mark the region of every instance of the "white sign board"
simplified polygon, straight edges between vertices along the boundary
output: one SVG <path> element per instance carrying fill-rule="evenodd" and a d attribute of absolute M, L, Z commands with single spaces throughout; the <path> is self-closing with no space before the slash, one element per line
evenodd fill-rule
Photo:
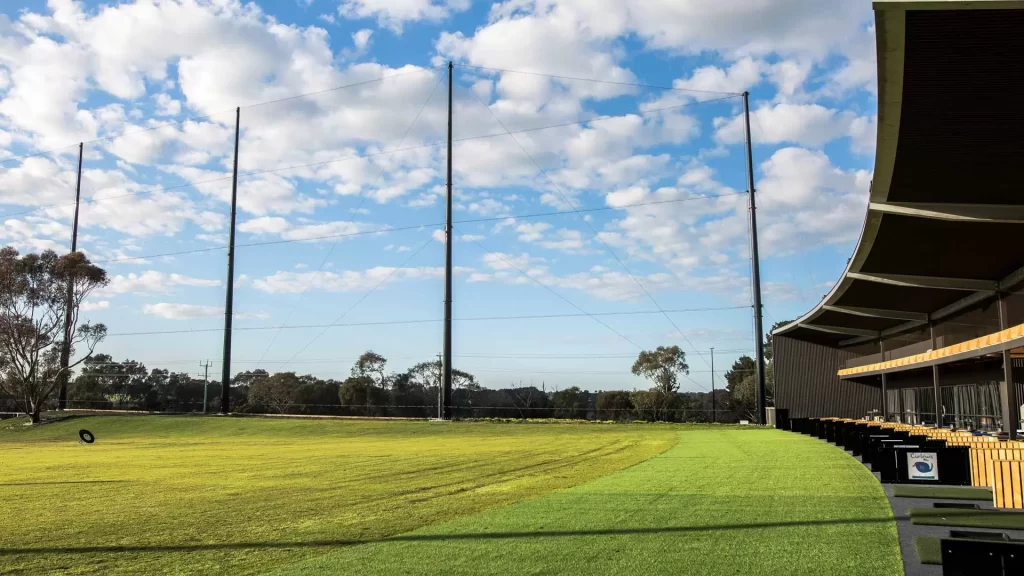
<path fill-rule="evenodd" d="M 908 479 L 913 480 L 926 480 L 937 481 L 939 478 L 937 468 L 937 454 L 932 452 L 907 452 Z"/>

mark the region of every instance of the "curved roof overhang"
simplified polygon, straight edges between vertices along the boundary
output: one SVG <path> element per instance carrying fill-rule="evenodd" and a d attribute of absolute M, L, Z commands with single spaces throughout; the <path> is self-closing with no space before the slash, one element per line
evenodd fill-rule
<path fill-rule="evenodd" d="M 862 234 L 840 280 L 813 310 L 774 333 L 833 346 L 848 346 L 873 341 L 918 328 L 993 298 L 998 292 L 1024 281 L 1024 107 L 1024 1 L 1013 0 L 876 1 L 874 5 L 878 76 L 878 126 L 875 168 Z"/>

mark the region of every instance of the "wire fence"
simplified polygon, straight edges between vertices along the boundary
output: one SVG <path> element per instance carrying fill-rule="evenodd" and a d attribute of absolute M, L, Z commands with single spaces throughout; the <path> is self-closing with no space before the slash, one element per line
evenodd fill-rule
<path fill-rule="evenodd" d="M 433 359 L 440 350 L 444 219 L 443 167 L 446 158 L 448 98 L 445 67 L 414 69 L 381 77 L 357 77 L 304 94 L 288 94 L 230 109 L 199 106 L 166 122 L 122 118 L 119 126 L 82 145 L 0 159 L 0 177 L 33 175 L 33 193 L 3 195 L 5 226 L 25 230 L 11 242 L 24 248 L 66 250 L 71 219 L 81 222 L 76 247 L 110 272 L 111 284 L 88 299 L 82 312 L 111 326 L 104 346 L 129 359 L 166 349 L 195 360 L 146 362 L 151 368 L 195 365 L 207 359 L 215 382 L 221 371 L 227 238 L 234 164 L 237 168 L 234 316 L 231 373 L 304 371 L 345 376 L 330 366 L 355 361 L 358 349 L 381 351 L 398 368 Z M 618 219 L 648 220 L 667 227 L 692 226 L 708 215 L 745 210 L 741 172 L 726 175 L 737 187 L 719 184 L 661 193 L 654 185 L 669 176 L 668 152 L 686 149 L 691 110 L 706 109 L 732 115 L 739 95 L 459 65 L 451 94 L 455 273 L 457 280 L 454 358 L 488 387 L 498 389 L 524 377 L 560 387 L 634 389 L 639 382 L 629 368 L 639 351 L 677 342 L 686 352 L 690 370 L 678 374 L 683 390 L 707 394 L 728 370 L 742 378 L 750 370 L 731 366 L 739 355 L 752 355 L 757 336 L 719 326 L 740 325 L 753 306 L 722 296 L 749 282 L 749 272 L 698 281 L 683 271 L 686 246 L 662 246 Z M 591 91 L 592 110 L 548 106 L 522 113 L 499 94 L 507 77 L 540 79 L 554 95 Z M 604 166 L 587 160 L 596 139 L 606 148 L 620 146 L 623 166 Z M 120 376 L 101 369 L 128 366 L 111 358 L 88 366 L 92 380 Z M 663 166 L 655 175 L 624 164 L 637 158 Z M 488 238 L 511 233 L 517 238 L 518 254 Z M 676 293 L 709 292 L 702 305 L 688 305 Z M 79 391 L 68 396 L 72 404 L 108 402 Z M 500 406 L 462 406 L 473 414 L 514 409 Z M 556 273 L 554 263 L 586 263 L 573 273 Z M 346 404 L 290 404 L 334 410 L 356 409 Z M 466 341 L 487 349 L 477 355 L 459 353 Z M 607 102 L 632 97 L 630 109 L 614 110 Z M 711 348 L 719 355 L 718 379 L 712 379 Z M 539 287 L 525 298 L 511 294 L 519 286 Z M 419 289 L 382 292 L 415 280 Z M 644 194 L 609 195 L 643 188 Z M 394 412 L 407 406 L 373 406 Z"/>

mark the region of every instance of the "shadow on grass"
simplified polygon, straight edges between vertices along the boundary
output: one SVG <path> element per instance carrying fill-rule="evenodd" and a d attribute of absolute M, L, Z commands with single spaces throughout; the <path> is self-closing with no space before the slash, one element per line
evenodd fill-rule
<path fill-rule="evenodd" d="M 905 517 L 885 518 L 863 518 L 762 523 L 752 523 L 704 526 L 579 530 L 567 531 L 499 532 L 451 534 L 407 534 L 367 540 L 344 539 L 295 542 L 255 542 L 133 546 L 92 546 L 68 548 L 51 547 L 47 548 L 0 548 L 0 556 L 19 554 L 50 553 L 67 554 L 161 552 L 181 552 L 242 549 L 276 549 L 340 547 L 380 542 L 397 542 L 487 540 L 504 539 L 630 535 L 685 533 L 809 526 L 886 523 L 908 519 Z"/>
<path fill-rule="evenodd" d="M 4 487 L 21 486 L 38 486 L 61 485 L 99 484 L 116 483 L 124 483 L 133 482 L 130 480 L 83 480 L 81 481 L 63 481 L 41 482 L 6 483 L 0 483 L 0 488 Z"/>

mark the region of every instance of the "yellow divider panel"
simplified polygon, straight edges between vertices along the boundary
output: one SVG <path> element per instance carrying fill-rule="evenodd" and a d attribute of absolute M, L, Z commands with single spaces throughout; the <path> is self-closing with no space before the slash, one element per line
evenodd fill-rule
<path fill-rule="evenodd" d="M 987 471 L 993 490 L 994 507 L 999 508 L 1024 509 L 1024 461 L 1016 460 L 993 459 L 988 462 Z"/>

